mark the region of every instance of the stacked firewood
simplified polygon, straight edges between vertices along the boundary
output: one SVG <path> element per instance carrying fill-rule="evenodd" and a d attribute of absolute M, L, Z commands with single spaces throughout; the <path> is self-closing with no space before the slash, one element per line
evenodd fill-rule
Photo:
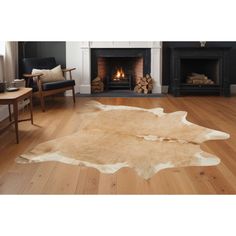
<path fill-rule="evenodd" d="M 192 74 L 188 76 L 187 81 L 188 84 L 202 85 L 203 84 L 208 85 L 206 84 L 210 85 L 208 84 L 214 84 L 214 81 L 208 78 L 205 74 L 191 73 Z"/>
<path fill-rule="evenodd" d="M 139 77 L 136 81 L 136 87 L 135 85 L 134 91 L 138 93 L 143 93 L 148 94 L 146 93 L 151 93 L 153 88 L 153 81 L 150 75 L 148 74 L 147 73 L 145 77 Z"/>
<path fill-rule="evenodd" d="M 92 93 L 96 93 L 103 92 L 104 90 L 104 84 L 101 78 L 100 77 L 96 77 L 96 78 L 92 80 L 91 85 L 91 89 Z"/>

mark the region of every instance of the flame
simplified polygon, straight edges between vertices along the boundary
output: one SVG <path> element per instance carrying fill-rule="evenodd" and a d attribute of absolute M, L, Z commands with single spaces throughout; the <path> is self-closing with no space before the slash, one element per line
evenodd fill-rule
<path fill-rule="evenodd" d="M 124 70 L 121 68 L 119 70 L 118 68 L 114 76 L 114 80 L 119 80 L 124 78 L 125 76 Z"/>

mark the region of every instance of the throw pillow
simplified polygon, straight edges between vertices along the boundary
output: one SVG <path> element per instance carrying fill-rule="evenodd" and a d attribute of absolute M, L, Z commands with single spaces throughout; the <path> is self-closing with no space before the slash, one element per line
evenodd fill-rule
<path fill-rule="evenodd" d="M 34 69 L 32 70 L 32 74 L 40 73 L 44 74 L 40 77 L 42 82 L 43 83 L 53 82 L 60 81 L 65 80 L 65 79 L 62 72 L 61 67 L 61 65 L 58 65 L 58 66 L 50 70 L 46 69 Z"/>

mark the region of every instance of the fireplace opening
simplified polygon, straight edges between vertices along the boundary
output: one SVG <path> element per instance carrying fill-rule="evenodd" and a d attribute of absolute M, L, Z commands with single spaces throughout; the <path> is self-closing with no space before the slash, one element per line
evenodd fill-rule
<path fill-rule="evenodd" d="M 202 59 L 181 59 L 180 62 L 180 66 L 181 82 L 182 84 L 191 85 L 219 85 L 220 81 L 220 64 L 218 59 L 206 59 L 200 58 Z"/>
<path fill-rule="evenodd" d="M 103 83 L 105 84 L 106 90 L 123 89 L 127 89 L 131 90 L 133 89 L 138 78 L 143 76 L 143 58 L 141 57 L 133 57 L 129 58 L 125 57 L 108 57 L 110 58 L 103 57 L 99 57 L 98 60 L 98 67 L 97 72 L 98 76 L 102 79 Z"/>
<path fill-rule="evenodd" d="M 123 67 L 120 63 L 116 63 L 118 64 L 113 65 L 111 69 L 110 70 L 111 73 L 106 76 L 106 78 L 107 82 L 106 82 L 108 89 L 120 88 L 121 89 L 132 89 L 132 74 L 129 73 L 127 68 L 124 63 Z M 124 68 L 126 69 L 123 69 Z"/>
<path fill-rule="evenodd" d="M 151 66 L 151 58 L 150 49 L 134 49 L 136 48 L 128 49 L 117 48 L 115 49 L 91 49 L 91 73 L 92 93 L 96 91 L 93 90 L 94 87 L 97 92 L 102 90 L 97 90 L 98 86 L 103 87 L 105 91 L 114 90 L 133 90 L 136 84 L 137 79 L 147 74 L 150 74 Z M 101 80 L 98 82 L 98 78 Z"/>

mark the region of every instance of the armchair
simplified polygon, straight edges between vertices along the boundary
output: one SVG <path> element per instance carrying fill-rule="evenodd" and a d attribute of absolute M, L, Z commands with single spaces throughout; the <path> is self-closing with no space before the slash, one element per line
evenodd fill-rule
<path fill-rule="evenodd" d="M 41 107 L 43 112 L 45 111 L 45 103 L 44 98 L 51 95 L 64 92 L 67 90 L 72 90 L 73 97 L 73 101 L 75 104 L 75 92 L 74 90 L 75 82 L 72 78 L 72 71 L 76 69 L 77 68 L 66 69 L 62 69 L 63 76 L 65 77 L 65 73 L 69 73 L 69 78 L 68 80 L 63 78 L 62 80 L 50 81 L 43 81 L 42 77 L 44 76 L 43 71 L 42 72 L 38 71 L 37 73 L 32 73 L 33 68 L 34 69 L 41 70 L 50 70 L 58 66 L 55 60 L 55 58 L 51 57 L 47 58 L 24 58 L 23 61 L 23 68 L 24 72 L 23 77 L 25 78 L 26 82 L 26 87 L 31 87 L 33 90 L 33 94 L 38 97 L 40 98 Z"/>

